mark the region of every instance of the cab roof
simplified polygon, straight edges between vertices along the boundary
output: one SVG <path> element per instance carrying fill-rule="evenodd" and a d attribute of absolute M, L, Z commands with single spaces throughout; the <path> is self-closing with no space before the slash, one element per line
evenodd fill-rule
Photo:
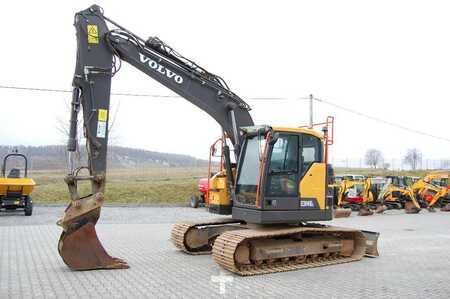
<path fill-rule="evenodd" d="M 317 131 L 312 129 L 307 128 L 293 127 L 272 127 L 275 132 L 282 132 L 297 133 L 301 133 L 315 136 L 322 139 L 323 137 L 323 133 Z"/>

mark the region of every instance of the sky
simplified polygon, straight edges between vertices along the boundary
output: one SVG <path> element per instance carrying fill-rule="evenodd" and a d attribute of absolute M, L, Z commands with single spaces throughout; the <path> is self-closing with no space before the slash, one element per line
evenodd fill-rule
<path fill-rule="evenodd" d="M 232 90 L 243 98 L 262 97 L 283 97 L 283 101 L 248 100 L 256 124 L 297 126 L 307 124 L 309 118 L 308 101 L 301 99 L 311 94 L 318 98 L 413 129 L 450 139 L 450 90 L 448 82 L 450 69 L 450 40 L 448 36 L 450 3 L 446 1 L 252 1 L 96 1 L 104 9 L 105 15 L 142 37 L 157 36 L 185 56 L 225 79 Z M 28 2 L 8 1 L 2 4 L 1 28 L 5 29 L 0 54 L 0 85 L 63 89 L 70 89 L 75 63 L 76 42 L 73 21 L 74 13 L 90 6 L 93 2 L 79 1 L 32 1 Z M 111 108 L 115 123 L 111 133 L 111 142 L 117 145 L 190 155 L 206 159 L 210 144 L 222 133 L 219 125 L 201 110 L 183 99 L 158 99 L 147 97 L 112 96 Z M 450 142 L 409 132 L 352 114 L 321 102 L 314 102 L 314 121 L 323 121 L 327 115 L 335 116 L 335 143 L 330 150 L 332 159 L 360 159 L 369 147 L 381 150 L 387 159 L 401 158 L 409 148 L 419 148 L 428 159 L 450 159 Z M 66 137 L 60 130 L 63 124 L 68 122 L 70 93 L 34 92 L 0 89 L 1 112 L 0 121 L 0 144 L 44 145 L 65 143 Z M 122 69 L 113 79 L 112 92 L 123 92 L 170 95 L 174 94 L 125 62 Z"/>

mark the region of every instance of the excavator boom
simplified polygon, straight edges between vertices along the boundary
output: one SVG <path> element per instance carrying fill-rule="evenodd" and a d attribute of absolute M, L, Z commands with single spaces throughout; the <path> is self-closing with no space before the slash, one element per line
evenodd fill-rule
<path fill-rule="evenodd" d="M 122 60 L 127 62 L 201 109 L 217 121 L 234 146 L 234 155 L 238 157 L 241 143 L 239 131 L 239 127 L 253 125 L 253 121 L 249 113 L 250 109 L 248 104 L 231 91 L 223 79 L 209 72 L 192 61 L 182 56 L 158 38 L 150 38 L 146 41 L 104 16 L 103 11 L 99 6 L 94 5 L 87 9 L 76 13 L 74 25 L 76 29 L 77 43 L 77 57 L 73 85 L 69 139 L 67 148 L 70 159 L 70 170 L 65 179 L 72 200 L 58 223 L 63 229 L 58 246 L 58 250 L 64 261 L 71 268 L 77 270 L 108 268 L 128 268 L 127 263 L 120 259 L 110 257 L 103 248 L 95 233 L 95 225 L 99 218 L 101 207 L 104 201 L 104 193 L 106 178 L 106 165 L 108 138 L 108 130 L 111 84 L 111 79 L 119 69 Z M 75 167 L 71 154 L 77 150 L 78 116 L 80 110 L 82 111 L 84 131 L 88 155 L 88 166 Z M 232 178 L 230 150 L 225 146 L 225 164 L 227 172 L 229 188 L 234 188 Z M 92 193 L 86 196 L 80 196 L 76 185 L 81 181 L 90 181 Z M 109 25 L 115 28 L 110 30 Z"/>

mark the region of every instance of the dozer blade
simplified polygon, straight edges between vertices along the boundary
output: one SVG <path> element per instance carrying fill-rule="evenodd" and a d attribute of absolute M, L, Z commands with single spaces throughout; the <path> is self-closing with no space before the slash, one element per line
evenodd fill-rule
<path fill-rule="evenodd" d="M 351 214 L 352 210 L 347 208 L 336 208 L 334 212 L 334 218 L 342 218 L 351 216 Z"/>
<path fill-rule="evenodd" d="M 365 256 L 372 257 L 378 257 L 379 255 L 377 241 L 378 243 L 379 234 L 380 233 L 376 232 L 362 230 L 361 232 L 363 233 L 366 239 L 366 245 Z"/>
<path fill-rule="evenodd" d="M 115 269 L 124 269 L 129 268 L 128 264 L 122 260 L 108 255 L 98 238 L 95 229 L 95 225 L 99 218 L 102 204 L 104 200 L 102 193 L 99 193 L 83 198 L 78 201 L 70 203 L 63 216 L 57 223 L 64 228 L 60 237 L 58 245 L 58 250 L 60 255 L 69 268 L 73 270 Z"/>

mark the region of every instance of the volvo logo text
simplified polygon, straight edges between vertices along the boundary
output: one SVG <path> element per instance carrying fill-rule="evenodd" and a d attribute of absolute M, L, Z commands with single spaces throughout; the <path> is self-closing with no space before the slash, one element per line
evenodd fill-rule
<path fill-rule="evenodd" d="M 139 53 L 141 63 L 146 64 L 152 69 L 153 69 L 170 79 L 173 79 L 176 83 L 181 84 L 183 83 L 183 77 L 166 68 L 155 61 L 146 56 L 141 53 Z"/>

